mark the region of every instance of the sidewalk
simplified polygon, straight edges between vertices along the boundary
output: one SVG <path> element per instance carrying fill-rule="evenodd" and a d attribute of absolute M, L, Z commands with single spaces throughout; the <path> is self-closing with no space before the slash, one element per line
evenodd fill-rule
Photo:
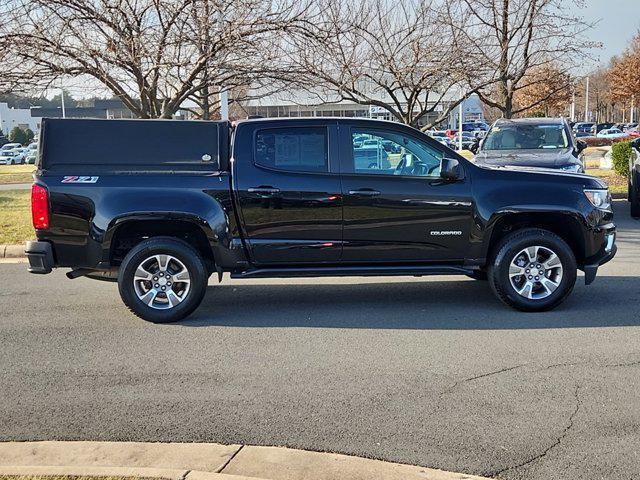
<path fill-rule="evenodd" d="M 113 442 L 69 442 L 45 441 L 41 442 L 10 442 L 0 443 L 0 475 L 29 475 L 112 476 L 159 478 L 174 480 L 242 480 L 246 478 L 270 480 L 487 480 L 483 477 L 337 454 L 314 452 L 277 447 L 267 447 L 238 445 L 170 443 Z"/>

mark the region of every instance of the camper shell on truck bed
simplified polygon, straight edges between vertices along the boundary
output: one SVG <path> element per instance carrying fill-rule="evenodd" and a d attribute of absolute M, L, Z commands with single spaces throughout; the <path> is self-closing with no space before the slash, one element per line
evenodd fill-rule
<path fill-rule="evenodd" d="M 154 172 L 167 174 L 186 172 L 200 172 L 228 170 L 231 124 L 225 121 L 215 122 L 168 120 L 129 120 L 79 119 L 43 119 L 37 167 L 47 174 L 79 175 L 111 172 L 111 173 L 134 174 L 138 172 Z"/>

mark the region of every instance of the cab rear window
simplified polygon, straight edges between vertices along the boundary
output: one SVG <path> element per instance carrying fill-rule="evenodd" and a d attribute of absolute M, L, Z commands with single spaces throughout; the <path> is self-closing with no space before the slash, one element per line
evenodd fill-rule
<path fill-rule="evenodd" d="M 277 128 L 260 130 L 256 132 L 254 151 L 254 158 L 257 165 L 279 170 L 305 172 L 328 172 L 327 130 L 323 127 L 292 127 L 288 128 Z"/>

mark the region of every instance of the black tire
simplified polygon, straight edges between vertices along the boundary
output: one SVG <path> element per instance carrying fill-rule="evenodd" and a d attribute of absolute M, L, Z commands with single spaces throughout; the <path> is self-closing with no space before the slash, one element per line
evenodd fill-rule
<path fill-rule="evenodd" d="M 503 238 L 495 250 L 495 254 L 491 261 L 488 274 L 490 284 L 493 291 L 502 302 L 511 307 L 522 311 L 533 312 L 551 310 L 563 302 L 573 289 L 576 281 L 577 273 L 577 266 L 575 257 L 571 249 L 564 240 L 555 234 L 547 230 L 530 228 L 516 231 Z M 519 294 L 512 284 L 509 275 L 510 264 L 522 250 L 535 246 L 540 246 L 555 253 L 561 262 L 562 275 L 555 290 L 544 298 L 528 298 Z"/>
<path fill-rule="evenodd" d="M 466 275 L 470 278 L 480 281 L 486 281 L 488 280 L 488 276 L 487 271 L 483 270 L 476 270 L 472 274 Z"/>
<path fill-rule="evenodd" d="M 638 175 L 635 175 L 633 182 L 630 186 L 629 198 L 630 204 L 630 213 L 633 218 L 640 218 L 640 179 Z"/>
<path fill-rule="evenodd" d="M 119 269 L 118 282 L 119 292 L 124 303 L 135 315 L 147 321 L 155 323 L 170 323 L 184 319 L 194 311 L 200 304 L 205 294 L 208 280 L 208 274 L 205 263 L 199 253 L 190 245 L 182 240 L 170 237 L 155 237 L 143 241 L 137 245 L 126 255 Z M 186 269 L 190 280 L 188 290 L 182 290 L 184 297 L 175 305 L 160 309 L 148 305 L 139 298 L 134 281 L 137 269 L 141 264 L 155 255 L 168 255 L 179 261 L 173 265 L 177 265 L 181 262 Z M 165 301 L 165 305 L 171 303 L 164 293 L 156 290 L 158 294 L 152 297 Z M 173 264 L 168 264 L 165 271 L 170 273 Z M 151 284 L 150 290 L 153 286 L 153 281 L 149 280 Z M 174 279 L 175 284 L 181 283 Z"/>

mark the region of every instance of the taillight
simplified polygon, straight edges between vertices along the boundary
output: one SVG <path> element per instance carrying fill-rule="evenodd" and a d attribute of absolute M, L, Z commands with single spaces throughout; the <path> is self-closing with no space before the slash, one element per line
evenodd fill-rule
<path fill-rule="evenodd" d="M 31 196 L 32 222 L 35 229 L 45 229 L 49 228 L 48 192 L 44 187 L 36 184 L 32 185 Z"/>

